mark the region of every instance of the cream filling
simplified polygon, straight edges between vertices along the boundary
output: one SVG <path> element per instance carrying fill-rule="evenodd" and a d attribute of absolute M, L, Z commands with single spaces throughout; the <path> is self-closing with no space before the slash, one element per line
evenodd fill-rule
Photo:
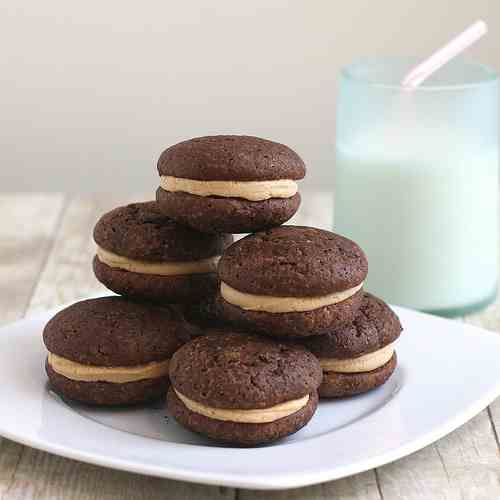
<path fill-rule="evenodd" d="M 194 412 L 213 419 L 227 421 L 242 423 L 256 423 L 256 424 L 272 422 L 288 416 L 298 411 L 307 405 L 309 398 L 309 394 L 301 398 L 285 402 L 268 408 L 258 409 L 225 409 L 210 407 L 197 402 L 190 399 L 174 389 L 177 395 L 188 409 Z"/>
<path fill-rule="evenodd" d="M 310 297 L 278 297 L 262 295 L 257 295 L 241 292 L 231 287 L 224 282 L 221 282 L 221 296 L 228 302 L 245 310 L 275 313 L 298 312 L 308 311 L 338 303 L 354 295 L 364 285 L 362 283 L 350 289 L 322 296 Z"/>
<path fill-rule="evenodd" d="M 166 276 L 212 273 L 216 272 L 218 260 L 221 256 L 216 256 L 201 260 L 184 262 L 155 262 L 136 260 L 119 255 L 97 246 L 97 256 L 101 262 L 111 267 L 142 274 L 146 274 Z"/>
<path fill-rule="evenodd" d="M 160 188 L 170 192 L 184 192 L 203 197 L 210 196 L 241 198 L 251 201 L 261 201 L 273 198 L 291 198 L 297 193 L 298 187 L 295 181 L 288 179 L 261 181 L 209 181 L 197 180 L 167 176 L 160 176 Z"/>
<path fill-rule="evenodd" d="M 322 358 L 319 360 L 323 371 L 329 372 L 348 373 L 360 373 L 372 371 L 384 365 L 390 360 L 394 353 L 394 344 L 392 343 L 379 350 L 367 354 L 356 358 L 346 359 Z"/>
<path fill-rule="evenodd" d="M 55 372 L 69 379 L 78 381 L 91 382 L 99 382 L 122 383 L 132 382 L 147 379 L 159 378 L 168 375 L 169 360 L 157 362 L 152 362 L 141 365 L 121 367 L 106 367 L 89 365 L 85 365 L 72 361 L 49 352 L 48 355 L 48 363 Z"/>

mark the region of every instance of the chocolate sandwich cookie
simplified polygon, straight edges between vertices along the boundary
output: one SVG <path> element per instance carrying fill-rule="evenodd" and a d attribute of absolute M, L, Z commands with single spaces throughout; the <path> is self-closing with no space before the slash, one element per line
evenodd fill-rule
<path fill-rule="evenodd" d="M 396 353 L 394 349 L 394 343 L 402 331 L 402 327 L 397 316 L 382 300 L 368 293 L 364 293 L 362 304 L 353 323 L 331 331 L 325 335 L 309 338 L 304 341 L 304 345 L 314 354 L 318 357 L 323 370 L 323 381 L 319 389 L 320 397 L 328 398 L 349 396 L 369 391 L 385 383 L 394 371 L 397 363 Z"/>
<path fill-rule="evenodd" d="M 160 308 L 130 301 L 122 297 L 105 297 L 78 302 L 59 312 L 47 324 L 43 333 L 43 340 L 49 353 L 46 362 L 46 371 L 52 388 L 66 398 L 97 405 L 120 405 L 140 403 L 165 395 L 169 384 L 168 369 L 171 357 L 175 351 L 190 339 L 190 329 L 177 312 L 168 306 Z"/>
<path fill-rule="evenodd" d="M 222 252 L 232 241 L 232 235 L 209 235 L 178 224 L 161 213 L 156 202 L 145 202 L 132 204 L 114 209 L 101 217 L 94 228 L 94 239 L 98 246 L 93 265 L 96 278 L 112 291 L 131 298 L 166 303 L 175 303 L 192 301 L 215 293 L 217 287 L 216 264 Z"/>
<path fill-rule="evenodd" d="M 300 346 L 277 342 L 270 339 L 238 333 L 222 332 L 199 337 L 179 349 L 172 358 L 170 366 L 170 376 L 172 384 L 167 396 L 168 410 L 177 421 L 192 431 L 223 442 L 246 446 L 269 442 L 296 432 L 310 420 L 316 409 L 318 401 L 317 388 L 321 382 L 322 372 L 318 361 L 310 352 Z"/>
<path fill-rule="evenodd" d="M 160 177 L 160 186 L 157 191 L 157 200 L 165 214 L 177 221 L 204 232 L 239 233 L 253 232 L 283 224 L 294 215 L 300 204 L 297 181 L 305 176 L 305 165 L 299 156 L 286 145 L 251 136 L 221 135 L 195 138 L 172 146 L 163 152 L 158 161 L 158 170 Z"/>
<path fill-rule="evenodd" d="M 203 331 L 208 331 L 214 329 L 218 330 L 225 329 L 234 331 L 234 328 L 222 319 L 221 314 L 220 301 L 214 296 L 210 296 L 198 302 L 194 302 L 183 306 L 182 312 L 187 322 L 197 328 Z"/>
<path fill-rule="evenodd" d="M 219 262 L 218 271 L 221 282 L 220 297 L 222 316 L 224 320 L 253 332 L 280 337 L 304 337 L 328 333 L 332 329 L 352 322 L 361 303 L 363 282 L 367 274 L 368 264 L 364 253 L 356 243 L 332 232 L 309 227 L 283 226 L 248 236 L 235 243 L 228 248 Z"/>

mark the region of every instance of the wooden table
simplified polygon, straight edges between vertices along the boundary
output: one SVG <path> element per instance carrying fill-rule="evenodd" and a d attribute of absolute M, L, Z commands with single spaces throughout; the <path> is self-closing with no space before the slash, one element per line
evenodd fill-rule
<path fill-rule="evenodd" d="M 351 477 L 311 487 L 281 492 L 261 492 L 220 487 L 211 487 L 142 476 L 89 465 L 52 455 L 0 438 L 0 499 L 22 498 L 45 499 L 137 498 L 152 499 L 168 498 L 181 499 L 317 499 L 324 498 L 369 500 L 432 499 L 483 499 L 492 500 L 500 498 L 500 458 L 499 454 L 500 398 L 464 426 L 432 445 L 397 462 Z M 106 211 L 118 205 L 147 198 L 143 196 L 118 198 L 111 195 L 70 197 L 59 194 L 21 194 L 17 195 L 0 195 L 0 279 L 2 286 L 0 297 L 0 324 L 7 324 L 28 314 L 103 291 L 103 287 L 96 282 L 91 270 L 91 259 L 95 249 L 91 234 L 97 218 Z M 329 228 L 333 212 L 331 197 L 325 194 L 305 192 L 302 211 L 293 222 Z M 480 314 L 468 317 L 463 320 L 494 330 L 500 330 L 500 301 Z"/>

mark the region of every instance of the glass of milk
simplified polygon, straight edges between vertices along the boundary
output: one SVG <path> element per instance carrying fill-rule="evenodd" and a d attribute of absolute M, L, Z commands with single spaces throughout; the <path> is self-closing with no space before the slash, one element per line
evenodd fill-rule
<path fill-rule="evenodd" d="M 448 64 L 414 90 L 405 90 L 399 83 L 405 74 L 419 61 L 413 59 L 362 59 L 342 70 L 338 95 L 335 184 L 335 231 L 357 241 L 369 258 L 369 273 L 365 288 L 389 302 L 445 316 L 461 315 L 483 307 L 493 300 L 497 291 L 498 193 L 498 145 L 499 83 L 497 74 L 482 65 L 455 61 Z"/>

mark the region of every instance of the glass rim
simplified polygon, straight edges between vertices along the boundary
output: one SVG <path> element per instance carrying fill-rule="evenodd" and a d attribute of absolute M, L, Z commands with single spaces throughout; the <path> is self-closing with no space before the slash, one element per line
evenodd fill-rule
<path fill-rule="evenodd" d="M 376 88 L 398 90 L 409 90 L 401 84 L 372 80 L 371 79 L 355 74 L 354 69 L 363 66 L 367 66 L 376 63 L 398 63 L 411 61 L 416 63 L 422 59 L 415 57 L 405 57 L 401 56 L 391 57 L 378 57 L 364 57 L 358 58 L 346 65 L 342 66 L 340 73 L 342 77 L 351 82 Z M 498 82 L 500 75 L 492 68 L 484 64 L 460 59 L 459 61 L 450 61 L 456 63 L 460 62 L 464 67 L 473 68 L 482 71 L 484 76 L 476 81 L 463 83 L 457 82 L 458 83 L 423 84 L 411 89 L 412 92 L 449 91 L 462 90 L 481 87 Z"/>

